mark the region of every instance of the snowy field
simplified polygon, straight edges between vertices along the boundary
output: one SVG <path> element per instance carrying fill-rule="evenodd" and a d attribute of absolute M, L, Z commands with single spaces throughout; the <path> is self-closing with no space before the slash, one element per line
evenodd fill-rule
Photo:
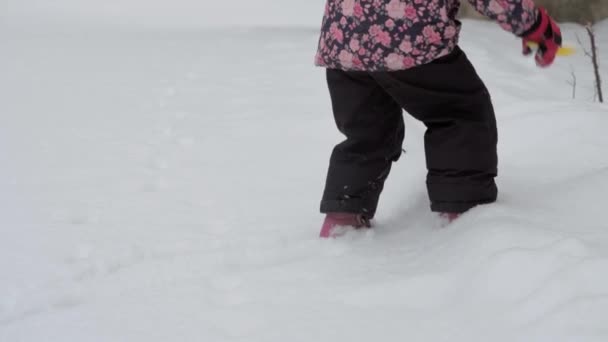
<path fill-rule="evenodd" d="M 380 206 L 374 231 L 353 232 L 341 239 L 322 241 L 316 237 L 322 220 L 318 207 L 330 150 L 341 138 L 334 127 L 323 71 L 312 66 L 317 37 L 317 29 L 116 29 L 84 28 L 65 30 L 21 28 L 16 24 L 0 31 L 0 342 L 88 342 L 245 341 L 250 342 L 429 341 L 608 341 L 608 106 L 593 103 L 592 71 L 584 54 L 560 59 L 551 70 L 537 70 L 532 59 L 520 57 L 520 42 L 491 23 L 466 21 L 461 44 L 489 87 L 495 101 L 500 133 L 500 195 L 498 203 L 474 209 L 443 230 L 428 209 L 424 180 L 423 126 L 407 117 L 406 155 L 394 168 Z M 598 26 L 604 80 L 608 83 L 608 21 Z M 576 43 L 575 32 L 586 38 L 579 26 L 565 25 L 566 41 Z M 577 76 L 576 100 L 572 100 L 571 71 Z"/>

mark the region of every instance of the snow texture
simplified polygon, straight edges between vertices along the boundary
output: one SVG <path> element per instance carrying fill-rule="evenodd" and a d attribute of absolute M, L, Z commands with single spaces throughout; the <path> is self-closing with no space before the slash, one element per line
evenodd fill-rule
<path fill-rule="evenodd" d="M 69 26 L 75 23 L 89 26 L 103 24 L 110 24 L 114 26 L 180 28 L 221 27 L 282 26 L 305 26 L 320 25 L 325 0 L 296 1 L 292 0 L 258 0 L 254 1 L 238 0 L 108 0 L 101 1 L 90 0 L 2 0 L 0 6 L 0 22 L 33 24 L 40 23 L 50 23 L 54 25 Z"/>
<path fill-rule="evenodd" d="M 429 211 L 424 184 L 423 126 L 407 117 L 406 156 L 396 164 L 387 184 L 374 230 L 349 233 L 341 239 L 322 241 L 317 238 L 322 217 L 317 212 L 330 150 L 341 138 L 334 127 L 323 70 L 311 67 L 318 37 L 316 29 L 116 30 L 85 29 L 62 31 L 14 27 L 0 31 L 0 237 L 0 341 L 122 342 L 187 341 L 604 341 L 608 340 L 608 218 L 608 106 L 594 103 L 592 71 L 584 54 L 558 60 L 553 69 L 541 70 L 519 54 L 519 41 L 489 22 L 465 21 L 461 43 L 493 94 L 499 123 L 500 195 L 498 203 L 475 209 L 445 229 Z M 598 25 L 604 79 L 608 79 L 608 24 Z M 575 33 L 585 38 L 581 26 L 565 25 L 566 41 L 576 44 Z M 577 99 L 571 99 L 571 70 L 577 75 Z"/>

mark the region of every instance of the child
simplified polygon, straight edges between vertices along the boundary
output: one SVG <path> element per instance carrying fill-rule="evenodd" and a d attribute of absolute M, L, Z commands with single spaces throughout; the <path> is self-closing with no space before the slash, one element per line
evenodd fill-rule
<path fill-rule="evenodd" d="M 457 45 L 461 23 L 456 18 L 461 0 L 328 0 L 315 64 L 327 68 L 327 79 L 336 125 L 347 139 L 336 146 L 332 153 L 320 210 L 326 215 L 320 235 L 329 238 L 335 226 L 370 227 L 370 220 L 374 217 L 381 192 L 393 162 L 400 158 L 404 136 L 403 109 L 426 125 L 425 143 L 427 170 L 427 188 L 432 210 L 451 221 L 474 206 L 495 202 L 497 195 L 495 180 L 497 173 L 497 129 L 492 103 L 487 89 L 464 53 Z M 469 0 L 479 12 L 496 21 L 506 30 L 522 38 L 524 55 L 532 52 L 528 44 L 537 43 L 536 62 L 541 67 L 550 66 L 562 41 L 559 27 L 543 8 L 536 7 L 532 0 Z"/>

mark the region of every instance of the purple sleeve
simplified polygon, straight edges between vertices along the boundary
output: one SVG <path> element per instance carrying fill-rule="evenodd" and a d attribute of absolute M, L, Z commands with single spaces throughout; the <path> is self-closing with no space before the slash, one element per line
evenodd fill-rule
<path fill-rule="evenodd" d="M 536 20 L 538 12 L 537 8 L 532 0 L 468 0 L 479 13 L 499 23 L 502 28 L 517 35 L 521 35 L 527 31 L 532 27 Z"/>

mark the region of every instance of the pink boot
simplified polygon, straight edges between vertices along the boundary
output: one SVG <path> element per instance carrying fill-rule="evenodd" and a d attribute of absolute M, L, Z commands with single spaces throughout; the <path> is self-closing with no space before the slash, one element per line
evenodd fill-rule
<path fill-rule="evenodd" d="M 328 213 L 325 218 L 320 234 L 320 237 L 323 238 L 336 237 L 341 235 L 345 232 L 341 232 L 335 228 L 342 227 L 352 227 L 356 229 L 364 228 L 370 228 L 371 226 L 369 219 L 360 214 L 346 213 Z"/>
<path fill-rule="evenodd" d="M 460 217 L 462 215 L 459 213 L 440 213 L 439 216 L 443 221 L 445 221 L 444 225 L 447 225 L 451 223 Z"/>

